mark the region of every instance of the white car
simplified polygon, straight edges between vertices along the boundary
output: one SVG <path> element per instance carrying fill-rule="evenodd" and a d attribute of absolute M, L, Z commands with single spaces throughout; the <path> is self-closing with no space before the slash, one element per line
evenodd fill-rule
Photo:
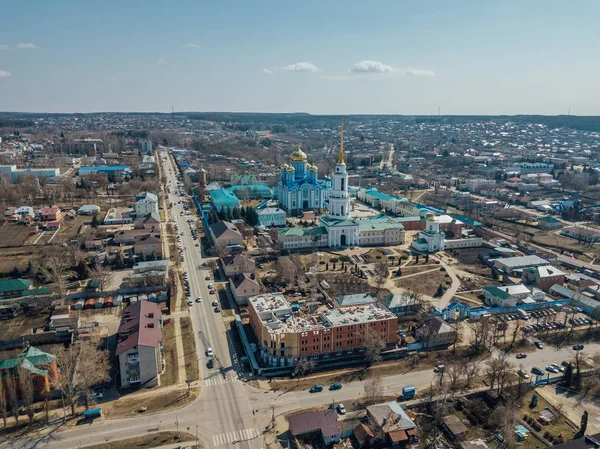
<path fill-rule="evenodd" d="M 189 299 L 187 303 L 189 305 L 187 306 L 192 306 L 193 304 L 193 300 Z"/>
<path fill-rule="evenodd" d="M 211 283 L 209 284 L 208 285 L 208 289 L 213 289 L 214 287 L 215 286 Z"/>
<path fill-rule="evenodd" d="M 206 355 L 209 357 L 213 357 L 213 351 L 212 347 L 208 347 L 206 351 Z"/>
<path fill-rule="evenodd" d="M 338 410 L 339 414 L 343 415 L 346 414 L 346 410 L 344 404 L 340 403 L 339 405 L 338 403 Z"/>

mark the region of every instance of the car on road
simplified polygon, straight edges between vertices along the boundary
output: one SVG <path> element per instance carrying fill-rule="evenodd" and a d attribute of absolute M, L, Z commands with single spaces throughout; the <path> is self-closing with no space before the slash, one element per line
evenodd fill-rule
<path fill-rule="evenodd" d="M 582 350 L 584 349 L 584 345 L 582 344 L 577 344 L 572 347 L 573 350 Z"/>
<path fill-rule="evenodd" d="M 211 357 L 213 357 L 213 351 L 212 347 L 208 347 L 206 350 L 206 356 Z"/>
<path fill-rule="evenodd" d="M 187 306 L 192 306 L 193 304 L 193 302 L 190 298 L 187 303 L 189 305 Z"/>
<path fill-rule="evenodd" d="M 214 313 L 218 313 L 222 310 L 221 309 L 218 305 L 217 307 L 215 307 L 214 311 L 216 312 Z"/>
<path fill-rule="evenodd" d="M 214 367 L 214 361 L 212 358 L 208 360 L 207 365 L 208 368 L 211 369 Z"/>
<path fill-rule="evenodd" d="M 559 373 L 559 369 L 551 365 L 549 365 L 545 368 L 546 370 L 547 371 L 553 373 Z"/>
<path fill-rule="evenodd" d="M 544 372 L 539 368 L 535 367 L 534 366 L 530 372 L 536 375 L 540 376 L 544 375 Z"/>
<path fill-rule="evenodd" d="M 529 374 L 527 374 L 524 370 L 520 369 L 517 372 L 517 373 L 520 377 L 524 379 L 528 379 L 530 378 Z"/>
<path fill-rule="evenodd" d="M 201 297 L 197 297 L 196 300 L 197 303 L 200 303 L 201 301 Z"/>
<path fill-rule="evenodd" d="M 213 300 L 215 301 L 211 301 L 213 302 L 211 303 L 213 307 L 214 307 L 218 306 L 218 302 L 217 300 Z"/>
<path fill-rule="evenodd" d="M 344 405 L 343 403 L 339 403 L 337 409 L 338 407 L 338 410 L 339 414 L 343 415 L 346 414 L 346 410 Z"/>
<path fill-rule="evenodd" d="M 309 393 L 312 393 L 321 392 L 323 389 L 322 385 L 314 385 L 314 386 L 310 388 Z"/>
<path fill-rule="evenodd" d="M 335 383 L 331 385 L 330 384 L 329 390 L 338 390 L 342 388 L 342 384 L 340 383 Z"/>
<path fill-rule="evenodd" d="M 541 342 L 537 341 L 533 344 L 535 344 L 536 348 L 541 350 L 542 348 L 543 350 L 543 344 Z"/>
<path fill-rule="evenodd" d="M 211 280 L 210 274 L 209 276 L 208 274 L 205 278 L 205 280 Z"/>
<path fill-rule="evenodd" d="M 517 360 L 518 359 L 522 359 L 527 357 L 527 354 L 523 353 L 520 353 L 516 355 Z"/>
<path fill-rule="evenodd" d="M 433 371 L 436 373 L 443 372 L 445 370 L 445 366 L 442 364 L 440 364 L 435 367 Z"/>

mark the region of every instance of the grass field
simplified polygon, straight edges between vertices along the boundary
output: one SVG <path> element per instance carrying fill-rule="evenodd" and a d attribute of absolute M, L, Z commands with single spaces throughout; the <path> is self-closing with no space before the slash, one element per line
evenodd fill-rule
<path fill-rule="evenodd" d="M 191 322 L 191 318 L 187 317 L 183 317 L 181 320 L 181 337 L 183 342 L 183 346 L 185 362 L 186 379 L 194 381 L 199 379 L 198 360 L 194 336 L 194 330 Z"/>
<path fill-rule="evenodd" d="M 175 385 L 178 381 L 178 377 L 177 372 L 178 368 L 177 357 L 175 333 L 175 324 L 172 322 L 163 327 L 163 335 L 164 355 L 166 363 L 165 371 L 161 376 L 161 385 L 166 386 Z"/>

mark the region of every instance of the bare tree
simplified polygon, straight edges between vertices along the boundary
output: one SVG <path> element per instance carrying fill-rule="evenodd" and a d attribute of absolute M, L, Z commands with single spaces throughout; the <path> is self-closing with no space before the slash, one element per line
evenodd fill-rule
<path fill-rule="evenodd" d="M 487 327 L 481 319 L 471 324 L 471 328 L 473 332 L 472 347 L 474 352 L 478 353 L 485 348 L 485 344 L 487 335 Z"/>
<path fill-rule="evenodd" d="M 30 424 L 31 423 L 34 415 L 33 404 L 35 393 L 34 380 L 32 375 L 30 371 L 26 369 L 18 369 L 19 381 L 19 388 L 21 392 L 21 396 L 29 419 Z"/>
<path fill-rule="evenodd" d="M 40 272 L 44 280 L 54 284 L 57 292 L 60 295 L 64 295 L 66 288 L 67 279 L 75 274 L 71 269 L 68 258 L 63 257 L 62 253 L 58 252 L 47 253 L 43 256 L 40 268 Z"/>
<path fill-rule="evenodd" d="M 505 388 L 510 382 L 514 374 L 514 368 L 513 364 L 506 353 L 501 353 L 493 356 L 487 364 L 486 370 L 486 374 L 490 383 L 490 389 L 493 389 L 496 385 L 498 395 L 501 397 Z"/>
<path fill-rule="evenodd" d="M 297 360 L 296 365 L 296 371 L 300 376 L 304 377 L 306 373 L 310 373 L 316 366 L 316 362 L 311 358 L 306 357 L 302 357 Z M 298 376 L 298 383 L 300 379 Z"/>
<path fill-rule="evenodd" d="M 79 365 L 76 378 L 78 390 L 85 395 L 86 401 L 86 408 L 88 408 L 88 400 L 93 387 L 107 380 L 109 368 L 109 364 L 108 351 L 97 349 L 95 344 L 90 341 L 82 341 L 80 344 L 80 352 Z"/>
<path fill-rule="evenodd" d="M 362 338 L 362 345 L 365 349 L 365 357 L 370 364 L 376 363 L 382 361 L 381 352 L 382 349 L 385 345 L 385 343 L 378 333 L 374 330 L 368 327 L 364 333 L 362 337 L 359 337 L 359 342 Z"/>
<path fill-rule="evenodd" d="M 14 374 L 9 372 L 6 378 L 6 386 L 8 401 L 10 405 L 11 411 L 15 419 L 17 428 L 19 425 L 19 403 L 17 387 L 17 383 L 14 378 Z"/>
<path fill-rule="evenodd" d="M 456 354 L 456 347 L 457 343 L 460 339 L 462 337 L 463 325 L 463 321 L 459 318 L 457 318 L 454 323 L 453 327 L 455 332 L 454 336 L 453 345 L 453 354 Z"/>
<path fill-rule="evenodd" d="M 465 365 L 464 369 L 466 380 L 466 388 L 470 388 L 474 379 L 478 376 L 481 370 L 480 362 L 475 362 L 473 363 L 469 363 Z"/>
<path fill-rule="evenodd" d="M 444 370 L 448 380 L 448 385 L 451 391 L 455 391 L 458 389 L 460 381 L 465 375 L 465 366 L 461 361 L 456 361 L 446 365 Z"/>
<path fill-rule="evenodd" d="M 62 393 L 63 407 L 65 398 L 71 407 L 71 414 L 75 416 L 75 404 L 78 394 L 75 381 L 75 376 L 79 359 L 79 344 L 74 344 L 66 348 L 62 346 L 55 351 L 57 359 L 57 366 L 61 372 L 57 379 L 50 379 Z"/>
<path fill-rule="evenodd" d="M 282 280 L 289 284 L 293 285 L 296 281 L 298 277 L 299 273 L 299 269 L 295 262 L 289 257 L 280 257 L 277 261 L 276 267 L 275 268 L 277 272 L 277 276 Z"/>
<path fill-rule="evenodd" d="M 366 405 L 373 404 L 383 395 L 383 379 L 379 376 L 373 376 L 366 380 L 364 384 L 364 394 Z"/>
<path fill-rule="evenodd" d="M 514 323 L 513 331 L 512 332 L 511 347 L 514 347 L 515 342 L 518 334 L 522 326 L 522 324 L 521 320 L 516 320 Z"/>
<path fill-rule="evenodd" d="M 380 289 L 386 281 L 389 273 L 389 268 L 385 262 L 380 262 L 375 265 L 374 271 L 375 275 L 375 281 L 377 288 L 377 294 Z"/>
<path fill-rule="evenodd" d="M 107 290 L 111 283 L 114 278 L 114 274 L 109 267 L 105 267 L 99 264 L 97 264 L 90 272 L 90 278 L 95 279 L 99 281 L 99 287 L 101 292 Z"/>

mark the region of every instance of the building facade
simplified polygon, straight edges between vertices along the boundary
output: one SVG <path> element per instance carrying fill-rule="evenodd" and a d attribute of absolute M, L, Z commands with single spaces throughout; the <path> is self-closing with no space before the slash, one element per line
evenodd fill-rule
<path fill-rule="evenodd" d="M 248 299 L 248 310 L 252 327 L 260 348 L 263 359 L 276 357 L 293 360 L 303 357 L 317 359 L 364 352 L 369 332 L 377 336 L 386 347 L 395 347 L 397 340 L 398 320 L 396 316 L 380 304 L 376 303 L 331 309 L 319 314 L 308 317 L 293 313 L 291 305 L 278 293 L 258 295 Z"/>
<path fill-rule="evenodd" d="M 257 213 L 260 226 L 261 225 L 267 227 L 282 226 L 286 226 L 286 219 L 287 215 L 285 211 L 282 209 L 274 207 L 269 207 L 258 210 Z"/>
<path fill-rule="evenodd" d="M 136 196 L 136 201 L 134 207 L 136 217 L 144 217 L 149 214 L 159 214 L 158 197 L 156 194 L 149 192 L 144 192 Z"/>
<path fill-rule="evenodd" d="M 125 308 L 118 332 L 118 339 L 116 353 L 119 359 L 120 376 L 122 388 L 140 387 L 145 388 L 160 385 L 159 376 L 164 370 L 165 362 L 163 351 L 162 313 L 158 305 L 147 301 L 140 301 Z"/>

